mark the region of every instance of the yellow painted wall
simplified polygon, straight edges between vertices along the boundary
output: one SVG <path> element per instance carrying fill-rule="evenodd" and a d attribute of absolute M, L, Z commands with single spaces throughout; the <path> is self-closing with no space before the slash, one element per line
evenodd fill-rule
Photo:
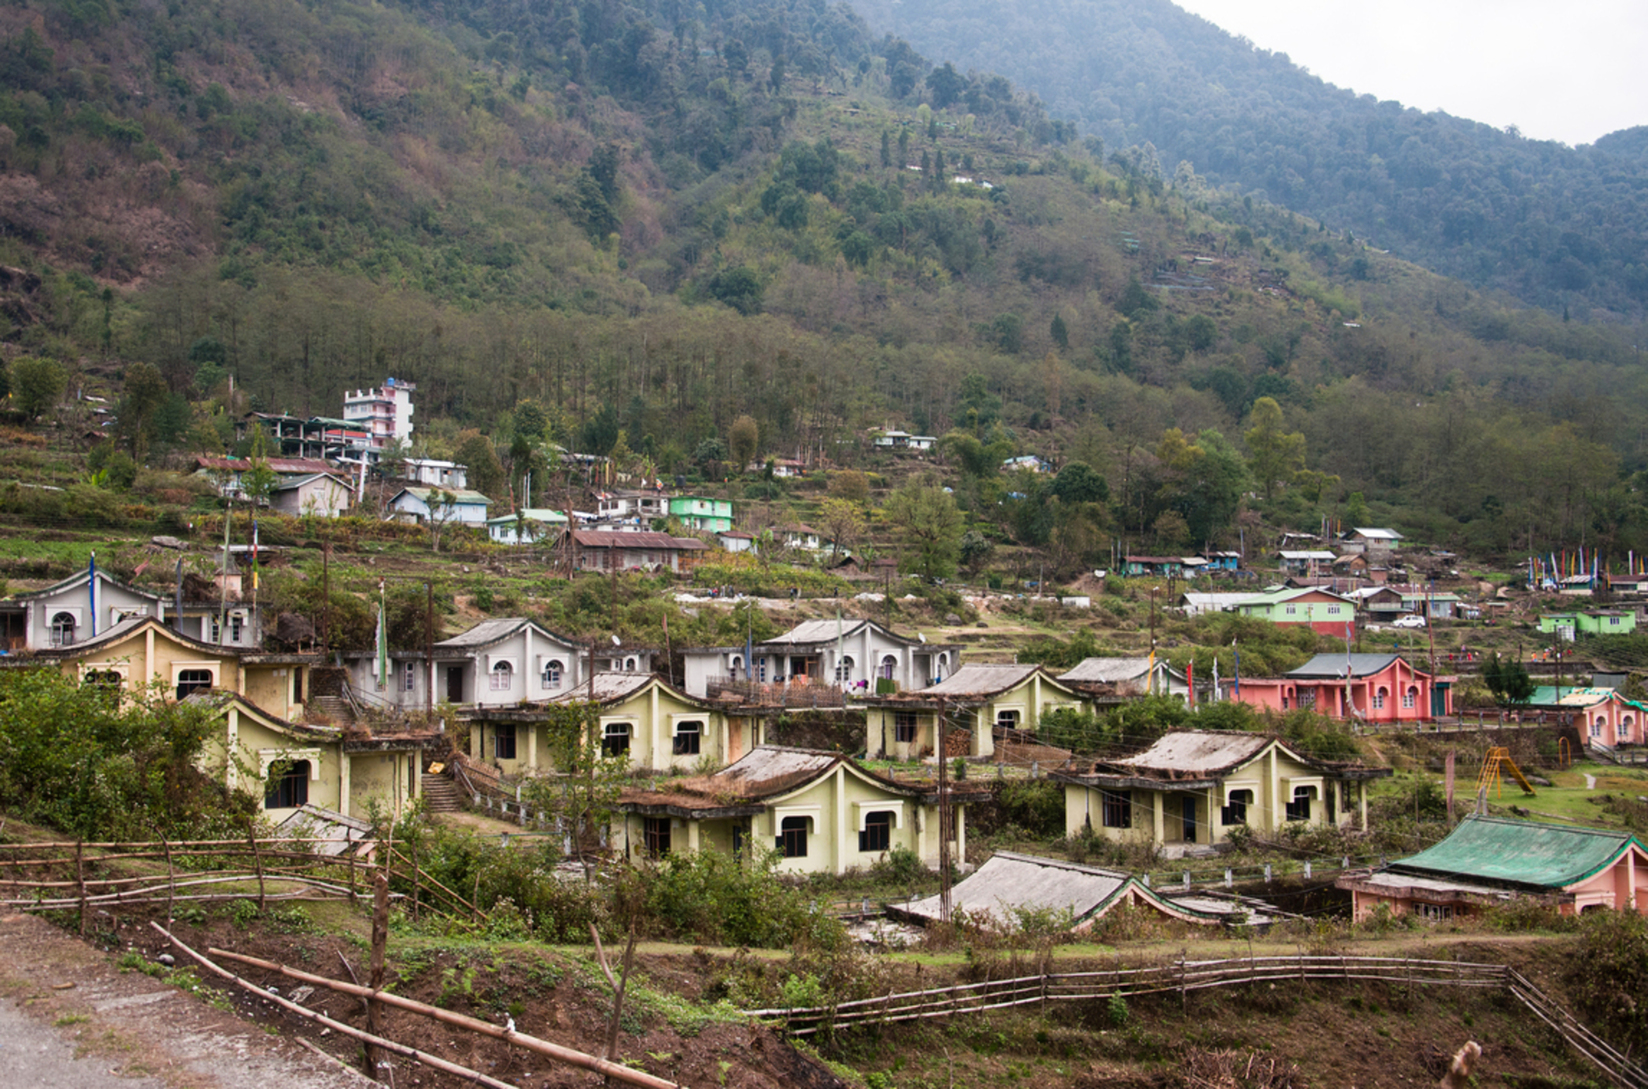
<path fill-rule="evenodd" d="M 267 773 L 272 763 L 287 758 L 284 754 L 311 761 L 312 771 L 308 786 L 308 803 L 337 810 L 339 801 L 341 745 L 338 741 L 297 737 L 265 724 L 231 705 L 224 713 L 222 732 L 208 741 L 203 756 L 203 766 L 215 776 L 221 776 L 230 787 L 242 789 L 263 801 Z M 288 808 L 266 809 L 268 817 L 278 821 L 295 810 Z M 227 756 L 231 751 L 236 755 L 232 765 Z"/>
<path fill-rule="evenodd" d="M 375 800 L 388 811 L 398 815 L 415 795 L 415 787 L 417 780 L 416 753 L 403 752 L 349 753 L 350 775 L 348 806 L 346 812 L 350 815 L 363 818 L 368 814 L 370 803 Z"/>

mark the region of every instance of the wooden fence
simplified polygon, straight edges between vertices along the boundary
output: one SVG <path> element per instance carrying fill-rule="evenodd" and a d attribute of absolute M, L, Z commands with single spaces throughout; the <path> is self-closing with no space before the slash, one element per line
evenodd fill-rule
<path fill-rule="evenodd" d="M 253 898 L 262 912 L 272 902 L 300 899 L 343 899 L 355 902 L 371 896 L 370 877 L 384 866 L 393 882 L 410 890 L 396 896 L 414 917 L 424 910 L 471 920 L 479 918 L 474 904 L 424 871 L 414 852 L 408 854 L 399 844 L 354 842 L 346 845 L 335 838 L 248 838 L 244 840 L 168 841 L 127 843 L 86 841 L 0 845 L 0 907 L 18 911 L 79 911 L 81 933 L 87 931 L 92 910 L 164 904 L 170 917 L 178 906 Z M 340 855 L 326 851 L 342 847 Z"/>
<path fill-rule="evenodd" d="M 1176 995 L 1220 987 L 1321 982 L 1379 982 L 1407 987 L 1436 986 L 1506 990 L 1607 1075 L 1613 1084 L 1629 1089 L 1648 1089 L 1648 1073 L 1586 1028 L 1514 969 L 1500 964 L 1408 958 L 1300 954 L 1203 961 L 1184 960 L 1163 966 L 1087 972 L 1054 973 L 986 981 L 807 1008 L 780 1008 L 746 1011 L 747 1016 L 775 1021 L 791 1036 L 805 1036 L 857 1027 L 940 1018 L 1022 1006 L 1071 1001 L 1106 1001 L 1113 996 Z"/>

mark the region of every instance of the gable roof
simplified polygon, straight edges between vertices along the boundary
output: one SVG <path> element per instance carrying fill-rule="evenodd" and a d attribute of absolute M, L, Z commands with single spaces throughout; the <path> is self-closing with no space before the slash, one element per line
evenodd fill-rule
<path fill-rule="evenodd" d="M 702 541 L 692 538 L 676 538 L 667 533 L 652 531 L 618 531 L 574 529 L 570 531 L 575 542 L 584 548 L 601 548 L 646 549 L 668 551 L 679 551 L 707 549 L 707 545 Z"/>
<path fill-rule="evenodd" d="M 839 621 L 831 619 L 819 619 L 804 621 L 788 631 L 761 642 L 761 646 L 785 645 L 790 646 L 834 644 L 838 639 L 838 629 L 841 639 L 854 638 L 862 634 L 866 628 L 893 643 L 907 647 L 922 645 L 939 646 L 941 644 L 924 644 L 919 640 L 900 635 L 872 620 L 859 618 L 843 618 Z"/>
<path fill-rule="evenodd" d="M 1283 589 L 1253 595 L 1245 601 L 1239 603 L 1239 607 L 1256 606 L 1269 606 L 1288 603 L 1310 595 L 1318 595 L 1354 606 L 1354 602 L 1347 596 L 1317 587 L 1284 588 Z"/>
<path fill-rule="evenodd" d="M 332 726 L 294 723 L 270 714 L 244 696 L 226 689 L 214 688 L 192 693 L 182 702 L 208 706 L 225 715 L 232 707 L 268 728 L 303 741 L 335 742 L 342 739 L 343 730 Z"/>
<path fill-rule="evenodd" d="M 203 652 L 209 655 L 227 658 L 240 658 L 242 648 L 203 642 L 182 634 L 152 616 L 132 616 L 124 619 L 92 637 L 66 646 L 39 648 L 33 652 L 36 658 L 74 659 L 130 637 L 152 626 L 156 633 L 186 648 Z"/>
<path fill-rule="evenodd" d="M 1128 873 L 1048 858 L 999 851 L 952 889 L 952 913 L 966 912 L 975 921 L 991 920 L 998 925 L 1013 925 L 1013 908 L 1047 909 L 1070 912 L 1073 926 L 1102 916 L 1116 906 L 1138 900 L 1176 918 L 1207 923 L 1219 922 L 1221 914 L 1172 905 Z M 898 913 L 928 920 L 940 919 L 940 897 L 932 896 L 897 907 Z"/>
<path fill-rule="evenodd" d="M 964 699 L 986 698 L 1000 694 L 1016 687 L 1038 673 L 1044 672 L 1041 666 L 1036 664 L 974 663 L 961 665 L 956 671 L 939 683 L 916 691 L 911 694 L 923 697 L 950 697 Z M 1053 681 L 1049 674 L 1046 679 Z"/>
<path fill-rule="evenodd" d="M 1367 540 L 1403 540 L 1402 535 L 1393 530 L 1386 528 L 1375 528 L 1353 527 L 1353 536 L 1359 536 Z"/>
<path fill-rule="evenodd" d="M 303 458 L 277 458 L 264 458 L 264 464 L 277 475 L 313 475 L 333 472 L 333 466 L 323 459 Z M 195 459 L 197 470 L 213 470 L 235 472 L 250 472 L 256 463 L 252 459 L 200 456 Z"/>
<path fill-rule="evenodd" d="M 1603 870 L 1634 844 L 1639 851 L 1645 849 L 1633 834 L 1493 817 L 1469 816 L 1446 839 L 1419 854 L 1392 862 L 1388 869 L 1395 872 L 1483 880 L 1548 891 L 1568 887 Z"/>
<path fill-rule="evenodd" d="M 511 617 L 483 620 L 461 634 L 432 644 L 435 650 L 464 650 L 483 647 L 498 643 L 529 627 L 537 634 L 568 647 L 579 647 L 578 642 L 544 628 L 528 618 Z"/>
<path fill-rule="evenodd" d="M 1167 733 L 1142 752 L 1127 757 L 1095 762 L 1091 773 L 1054 773 L 1055 778 L 1081 785 L 1118 786 L 1139 786 L 1150 788 L 1205 789 L 1216 785 L 1221 779 L 1264 754 L 1272 745 L 1297 763 L 1343 779 L 1369 779 L 1390 776 L 1390 769 L 1348 763 L 1340 764 L 1317 760 L 1293 751 L 1279 739 L 1269 735 L 1239 731 L 1178 730 Z"/>
<path fill-rule="evenodd" d="M 273 487 L 272 491 L 279 492 L 298 489 L 323 478 L 327 479 L 347 491 L 352 490 L 352 484 L 331 472 L 322 472 L 301 476 L 294 476 L 284 479 Z"/>
<path fill-rule="evenodd" d="M 722 771 L 706 776 L 696 776 L 676 781 L 659 790 L 633 790 L 620 793 L 619 806 L 627 811 L 701 818 L 754 815 L 763 811 L 767 803 L 816 783 L 843 765 L 857 777 L 892 793 L 924 801 L 931 792 L 914 785 L 899 782 L 871 772 L 843 753 L 764 745 L 756 747 Z"/>
<path fill-rule="evenodd" d="M 1347 655 L 1338 653 L 1325 653 L 1316 655 L 1299 667 L 1286 673 L 1286 677 L 1301 679 L 1328 679 L 1343 678 L 1348 664 L 1351 678 L 1372 676 L 1381 672 L 1402 659 L 1396 654 L 1355 653 Z M 1423 672 L 1415 669 L 1416 673 Z"/>
<path fill-rule="evenodd" d="M 83 568 L 74 574 L 46 587 L 37 590 L 20 592 L 11 595 L 4 600 L 11 601 L 22 601 L 37 600 L 61 592 L 74 589 L 87 583 L 91 572 Z M 99 568 L 97 575 L 99 581 L 154 602 L 166 600 L 162 595 L 135 587 L 106 573 Z"/>
<path fill-rule="evenodd" d="M 683 699 L 696 704 L 698 701 L 674 688 L 655 674 L 602 671 L 594 674 L 592 678 L 558 693 L 545 702 L 563 704 L 589 701 L 598 704 L 611 704 L 623 701 L 643 691 L 649 686 L 655 683 Z"/>
<path fill-rule="evenodd" d="M 483 494 L 473 490 L 431 487 L 405 487 L 390 500 L 391 504 L 402 495 L 410 495 L 428 505 L 432 496 L 439 492 L 452 495 L 455 505 L 488 506 L 492 501 Z"/>

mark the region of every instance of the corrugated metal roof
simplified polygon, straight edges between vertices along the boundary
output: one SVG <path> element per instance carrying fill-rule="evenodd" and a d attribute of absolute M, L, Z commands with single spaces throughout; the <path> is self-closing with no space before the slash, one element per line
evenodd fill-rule
<path fill-rule="evenodd" d="M 839 631 L 843 638 L 850 638 L 860 633 L 869 621 L 853 618 L 843 618 L 839 623 L 832 619 L 821 619 L 805 621 L 785 633 L 763 641 L 763 645 L 784 644 L 820 644 L 836 641 Z M 901 643 L 907 643 L 911 641 L 880 629 L 888 637 Z"/>
<path fill-rule="evenodd" d="M 1386 528 L 1375 528 L 1353 527 L 1353 535 L 1360 536 L 1365 539 L 1403 540 L 1402 535 L 1393 530 Z"/>
<path fill-rule="evenodd" d="M 1376 674 L 1384 670 L 1400 658 L 1394 654 L 1355 653 L 1348 655 L 1335 653 L 1317 654 L 1303 665 L 1287 673 L 1286 677 L 1307 679 L 1316 678 L 1343 678 L 1348 663 L 1351 677 L 1364 677 Z"/>
<path fill-rule="evenodd" d="M 1074 922 L 1080 922 L 1098 911 L 1133 879 L 1130 874 L 1051 859 L 999 851 L 952 889 L 952 914 L 964 911 L 971 916 L 990 916 L 997 925 L 1014 924 L 1013 908 L 1071 910 Z M 939 897 L 933 896 L 904 905 L 902 912 L 935 920 L 941 918 Z"/>
<path fill-rule="evenodd" d="M 1632 843 L 1642 847 L 1632 834 L 1499 818 L 1474 816 L 1466 818 L 1446 839 L 1420 854 L 1393 862 L 1389 868 L 1397 872 L 1449 878 L 1474 878 L 1548 889 L 1566 888 L 1602 870 Z"/>
<path fill-rule="evenodd" d="M 1234 731 L 1175 731 L 1160 738 L 1143 752 L 1131 757 L 1106 762 L 1113 765 L 1132 768 L 1139 771 L 1201 775 L 1216 775 L 1253 759 L 1273 741 L 1266 735 Z"/>
<path fill-rule="evenodd" d="M 1149 658 L 1121 658 L 1091 657 L 1084 660 L 1070 670 L 1057 676 L 1059 680 L 1066 682 L 1091 683 L 1110 683 L 1143 678 L 1149 670 Z"/>
<path fill-rule="evenodd" d="M 427 504 L 436 493 L 443 493 L 452 496 L 453 502 L 459 505 L 489 505 L 491 500 L 483 494 L 473 490 L 429 487 L 409 487 L 402 489 L 402 493 L 411 495 Z"/>
<path fill-rule="evenodd" d="M 666 533 L 651 531 L 636 531 L 572 530 L 574 540 L 583 547 L 597 548 L 648 549 L 671 551 L 707 548 L 704 543 L 695 539 L 676 538 Z"/>
<path fill-rule="evenodd" d="M 467 648 L 488 645 L 504 639 L 531 623 L 527 618 L 511 617 L 486 620 L 479 623 L 461 634 L 433 644 L 436 649 L 449 648 Z"/>
<path fill-rule="evenodd" d="M 551 698 L 550 703 L 572 703 L 586 701 L 605 703 L 620 701 L 644 689 L 654 678 L 651 673 L 597 672 L 592 679 L 575 685 Z"/>
<path fill-rule="evenodd" d="M 1037 672 L 1040 667 L 1036 665 L 998 664 L 975 663 L 963 665 L 953 674 L 939 683 L 919 690 L 920 696 L 944 696 L 967 697 L 990 696 L 1013 688 Z"/>

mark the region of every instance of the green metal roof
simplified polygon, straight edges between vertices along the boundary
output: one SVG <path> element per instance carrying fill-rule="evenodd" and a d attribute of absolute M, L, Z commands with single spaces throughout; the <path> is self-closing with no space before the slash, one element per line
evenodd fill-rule
<path fill-rule="evenodd" d="M 1419 875 L 1480 879 L 1548 890 L 1564 888 L 1590 877 L 1610 864 L 1632 843 L 1642 847 L 1632 834 L 1499 818 L 1472 816 L 1464 820 L 1445 840 L 1420 854 L 1391 863 L 1390 870 Z"/>

